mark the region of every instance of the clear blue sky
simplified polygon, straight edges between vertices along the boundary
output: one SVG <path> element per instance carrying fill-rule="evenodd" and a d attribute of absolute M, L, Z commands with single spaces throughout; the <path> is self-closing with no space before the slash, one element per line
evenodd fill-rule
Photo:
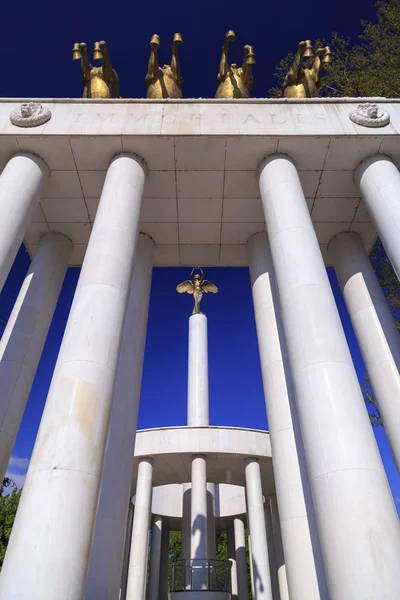
<path fill-rule="evenodd" d="M 221 291 L 216 295 L 206 295 L 201 306 L 208 318 L 209 336 L 210 420 L 212 425 L 228 425 L 264 429 L 268 428 L 264 400 L 248 268 L 210 268 L 205 270 L 207 278 L 216 283 Z M 175 286 L 190 275 L 189 268 L 154 268 L 153 275 L 139 419 L 139 428 L 180 425 L 186 425 L 187 356 L 188 318 L 192 309 L 192 298 L 187 295 L 177 295 Z M 32 451 L 58 351 L 80 269 L 68 269 L 67 274 L 13 454 L 16 458 L 28 458 Z M 0 323 L 5 323 L 29 263 L 29 257 L 22 247 L 0 298 Z M 358 375 L 362 383 L 365 370 L 334 271 L 327 269 Z M 375 431 L 382 456 L 400 515 L 400 482 L 383 428 Z M 14 461 L 13 471 L 22 474 L 26 463 Z"/>
<path fill-rule="evenodd" d="M 103 39 L 108 42 L 112 60 L 121 81 L 121 96 L 126 97 L 142 97 L 145 93 L 144 79 L 147 68 L 150 38 L 155 32 L 161 36 L 160 64 L 169 63 L 173 32 L 182 32 L 184 41 L 181 58 L 185 97 L 213 97 L 216 90 L 216 78 L 224 36 L 229 29 L 236 30 L 237 42 L 232 47 L 232 62 L 242 63 L 244 44 L 254 45 L 258 63 L 254 67 L 255 84 L 252 92 L 254 97 L 265 97 L 274 80 L 273 74 L 276 64 L 303 39 L 329 38 L 333 30 L 356 37 L 360 31 L 360 19 L 374 19 L 374 0 L 337 0 L 329 2 L 288 0 L 282 1 L 254 0 L 248 5 L 236 0 L 226 1 L 204 0 L 197 2 L 186 0 L 139 2 L 123 0 L 87 2 L 66 2 L 19 0 L 18 4 L 11 0 L 2 0 L 2 71 L 0 95 L 16 97 L 79 97 L 82 93 L 79 62 L 72 62 L 72 47 L 74 42 L 86 41 L 91 54 L 94 42 Z"/>

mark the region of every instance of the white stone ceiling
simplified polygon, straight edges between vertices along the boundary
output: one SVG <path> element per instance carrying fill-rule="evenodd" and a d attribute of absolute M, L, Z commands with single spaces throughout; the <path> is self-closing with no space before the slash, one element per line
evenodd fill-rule
<path fill-rule="evenodd" d="M 146 161 L 149 171 L 140 229 L 156 240 L 155 264 L 159 266 L 187 265 L 222 266 L 247 266 L 245 243 L 249 236 L 265 228 L 255 169 L 264 156 L 277 152 L 290 155 L 296 164 L 324 258 L 329 240 L 339 232 L 351 230 L 360 234 L 368 251 L 375 240 L 376 233 L 360 198 L 360 193 L 353 181 L 353 171 L 363 159 L 377 153 L 387 154 L 400 164 L 400 136 L 393 127 L 389 134 L 363 128 L 363 135 L 354 129 L 345 135 L 311 134 L 311 130 L 305 135 L 142 135 L 88 135 L 68 135 L 46 134 L 46 128 L 38 135 L 7 125 L 6 135 L 2 126 L 0 105 L 0 168 L 16 150 L 32 152 L 41 156 L 51 168 L 50 181 L 26 235 L 25 242 L 30 252 L 34 252 L 42 234 L 48 231 L 58 231 L 70 236 L 75 246 L 70 265 L 82 264 L 109 162 L 114 155 L 123 151 L 139 153 Z"/>

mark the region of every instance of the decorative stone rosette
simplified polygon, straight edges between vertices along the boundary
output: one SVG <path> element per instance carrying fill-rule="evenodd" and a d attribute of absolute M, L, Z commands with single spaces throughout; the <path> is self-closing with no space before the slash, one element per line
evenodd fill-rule
<path fill-rule="evenodd" d="M 361 126 L 376 128 L 383 127 L 390 123 L 390 116 L 388 112 L 380 108 L 377 104 L 366 103 L 364 104 L 359 104 L 357 108 L 350 113 L 349 118 L 355 123 Z"/>
<path fill-rule="evenodd" d="M 49 121 L 51 117 L 51 112 L 48 108 L 43 106 L 41 103 L 30 102 L 21 104 L 19 107 L 12 111 L 9 118 L 12 124 L 18 127 L 37 127 Z"/>

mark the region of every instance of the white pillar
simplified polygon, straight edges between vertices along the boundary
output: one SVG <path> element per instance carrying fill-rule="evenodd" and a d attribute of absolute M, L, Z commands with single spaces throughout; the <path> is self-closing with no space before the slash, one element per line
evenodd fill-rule
<path fill-rule="evenodd" d="M 152 459 L 148 458 L 142 458 L 139 463 L 138 468 L 136 491 L 134 516 L 133 521 L 127 585 L 126 600 L 143 600 L 145 595 L 146 587 L 148 544 L 149 530 L 151 513 L 152 491 Z"/>
<path fill-rule="evenodd" d="M 255 598 L 255 585 L 253 567 L 252 555 L 251 542 L 251 536 L 250 531 L 248 526 L 248 548 L 249 560 L 250 576 L 251 592 L 252 598 Z"/>
<path fill-rule="evenodd" d="M 279 299 L 271 254 L 266 233 L 262 232 L 251 237 L 247 243 L 256 325 L 272 453 L 276 491 L 278 501 L 289 588 L 291 600 L 328 600 L 328 593 L 308 474 L 293 385 L 279 304 Z"/>
<path fill-rule="evenodd" d="M 272 523 L 273 541 L 275 552 L 280 599 L 281 600 L 289 600 L 290 597 L 288 588 L 286 572 L 285 559 L 282 543 L 281 528 L 276 495 L 269 496 L 269 501 Z"/>
<path fill-rule="evenodd" d="M 207 554 L 207 558 L 212 559 L 216 559 L 216 540 L 215 517 L 215 483 L 207 483 L 207 541 L 208 547 Z"/>
<path fill-rule="evenodd" d="M 27 273 L 0 342 L 0 481 L 3 480 L 12 451 L 49 329 L 65 275 L 73 246 L 68 238 L 58 233 L 49 233 L 41 238 L 39 245 Z"/>
<path fill-rule="evenodd" d="M 238 581 L 236 559 L 235 543 L 235 539 L 234 526 L 232 518 L 230 518 L 226 528 L 227 540 L 227 557 L 230 562 L 231 566 L 231 594 L 232 600 L 238 600 Z"/>
<path fill-rule="evenodd" d="M 154 516 L 152 518 L 151 537 L 149 578 L 147 600 L 158 600 L 159 594 L 160 573 L 161 557 L 162 529 L 163 526 L 162 517 Z"/>
<path fill-rule="evenodd" d="M 194 314 L 189 319 L 189 344 L 188 367 L 188 414 L 187 425 L 193 427 L 201 427 L 209 425 L 209 402 L 208 379 L 208 353 L 207 330 L 207 317 L 203 314 Z"/>
<path fill-rule="evenodd" d="M 272 595 L 266 534 L 260 467 L 259 463 L 257 459 L 250 458 L 246 460 L 245 475 L 246 480 L 247 512 L 250 527 L 251 539 L 251 558 L 252 562 L 255 592 L 254 600 L 272 600 Z"/>
<path fill-rule="evenodd" d="M 371 599 L 381 597 L 390 600 L 397 598 L 400 585 L 400 572 L 397 558 L 400 554 L 400 534 L 398 518 L 358 382 L 300 182 L 295 166 L 287 157 L 278 155 L 265 160 L 260 167 L 260 187 L 279 292 L 282 315 L 297 404 L 331 600 L 347 598 Z"/>
<path fill-rule="evenodd" d="M 48 167 L 39 157 L 29 154 L 18 153 L 9 160 L 0 177 L 0 292 L 4 284 L 33 215 L 38 205 L 41 193 L 48 180 Z"/>
<path fill-rule="evenodd" d="M 81 600 L 84 595 L 109 426 L 113 390 L 134 258 L 145 179 L 145 169 L 138 157 L 122 154 L 113 159 L 107 173 L 94 225 L 58 358 L 7 553 L 0 582 L 0 595 L 11 600 L 28 597 L 32 600 Z"/>
<path fill-rule="evenodd" d="M 168 586 L 169 564 L 169 541 L 170 527 L 168 519 L 164 517 L 162 521 L 162 529 L 161 552 L 160 572 L 159 589 L 159 600 L 167 600 L 168 594 Z"/>
<path fill-rule="evenodd" d="M 114 393 L 109 435 L 98 511 L 86 595 L 86 600 L 113 600 L 118 597 L 120 587 L 128 508 L 130 501 L 132 467 L 142 375 L 152 271 L 153 242 L 146 234 L 140 234 L 130 286 L 130 293 L 126 314 Z"/>
<path fill-rule="evenodd" d="M 130 551 L 130 547 L 132 534 L 134 507 L 130 499 L 126 529 L 123 559 L 121 581 L 121 591 L 119 600 L 126 600 L 126 594 L 128 574 Z"/>
<path fill-rule="evenodd" d="M 278 577 L 277 570 L 276 557 L 273 533 L 271 512 L 268 500 L 266 497 L 264 505 L 264 512 L 266 527 L 266 531 L 268 551 L 269 562 L 271 583 L 272 591 L 272 595 L 274 600 L 280 600 Z"/>
<path fill-rule="evenodd" d="M 400 278 L 400 175 L 397 168 L 389 157 L 383 156 L 374 156 L 363 162 L 357 169 L 355 173 L 355 181 L 359 185 L 367 210 L 373 221 L 398 278 Z"/>
<path fill-rule="evenodd" d="M 246 551 L 245 534 L 244 517 L 235 517 L 233 521 L 234 529 L 235 552 L 237 577 L 238 591 L 238 600 L 248 600 L 248 581 L 247 568 Z"/>
<path fill-rule="evenodd" d="M 188 564 L 191 558 L 191 484 L 186 483 L 182 485 L 182 557 Z"/>
<path fill-rule="evenodd" d="M 206 559 L 208 550 L 207 533 L 207 493 L 206 458 L 202 455 L 194 455 L 192 458 L 191 477 L 192 481 L 191 494 L 191 556 L 193 568 L 193 589 L 207 589 L 207 585 L 208 575 L 204 559 Z"/>
<path fill-rule="evenodd" d="M 336 271 L 369 377 L 370 381 L 378 402 L 386 433 L 399 471 L 400 470 L 400 337 L 387 302 L 375 274 L 370 261 L 358 234 L 351 232 L 341 234 L 332 239 L 329 245 L 329 254 Z"/>

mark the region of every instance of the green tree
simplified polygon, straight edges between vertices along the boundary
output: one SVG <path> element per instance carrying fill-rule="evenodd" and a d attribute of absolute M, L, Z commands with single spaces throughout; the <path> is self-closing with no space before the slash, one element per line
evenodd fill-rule
<path fill-rule="evenodd" d="M 15 485 L 9 478 L 5 478 L 0 489 L 0 570 L 2 566 L 15 517 L 20 499 L 22 489 L 18 491 Z M 12 486 L 14 487 L 10 495 L 4 495 L 4 488 Z"/>
<path fill-rule="evenodd" d="M 380 96 L 391 97 L 398 97 L 400 89 L 400 54 L 397 50 L 400 44 L 400 0 L 379 0 L 376 4 L 376 22 L 361 21 L 361 31 L 356 44 L 352 44 L 348 36 L 333 32 L 330 39 L 321 39 L 316 42 L 316 46 L 330 45 L 333 53 L 333 62 L 325 65 L 320 90 L 320 96 L 325 97 L 376 97 Z M 283 80 L 293 61 L 295 54 L 294 49 L 278 63 L 276 71 L 277 84 L 270 89 L 271 96 L 278 97 L 282 95 Z"/>

